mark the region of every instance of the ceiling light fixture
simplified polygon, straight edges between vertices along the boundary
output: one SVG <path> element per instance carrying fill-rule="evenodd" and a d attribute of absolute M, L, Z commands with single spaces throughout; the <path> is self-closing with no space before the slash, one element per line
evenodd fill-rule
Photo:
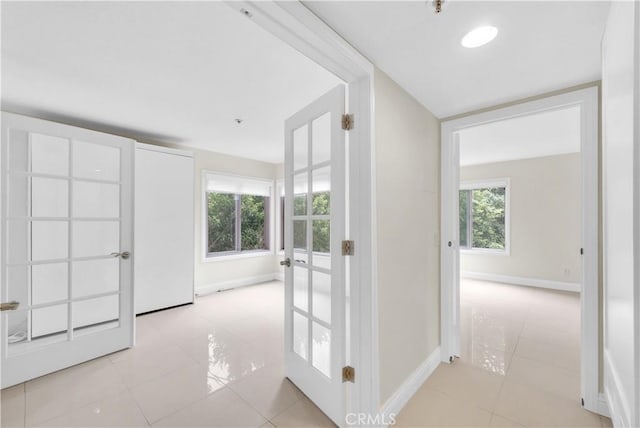
<path fill-rule="evenodd" d="M 497 36 L 498 32 L 498 28 L 491 26 L 481 26 L 469 32 L 462 38 L 461 43 L 463 47 L 470 48 L 475 48 L 486 44 L 493 40 Z"/>
<path fill-rule="evenodd" d="M 234 119 L 234 122 L 239 125 L 242 124 L 243 120 L 244 119 L 239 118 L 235 118 L 237 119 Z"/>

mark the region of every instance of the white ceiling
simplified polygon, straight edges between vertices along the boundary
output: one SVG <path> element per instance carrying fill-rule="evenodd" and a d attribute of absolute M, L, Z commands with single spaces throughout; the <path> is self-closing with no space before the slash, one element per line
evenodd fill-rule
<path fill-rule="evenodd" d="M 599 79 L 601 75 L 600 43 L 609 6 L 608 2 L 586 1 L 475 1 L 446 0 L 441 14 L 435 15 L 431 1 L 304 1 L 310 9 L 434 113 L 441 118 Z M 459 42 L 467 32 L 481 25 L 494 25 L 499 31 L 495 41 L 473 50 L 462 47 Z"/>
<path fill-rule="evenodd" d="M 338 79 L 225 4 L 213 2 L 2 2 L 2 109 L 11 111 L 79 124 L 140 139 L 174 143 L 275 163 L 283 162 L 284 153 L 284 120 L 291 115 L 339 83 Z M 233 121 L 240 117 L 245 121 L 239 126 Z"/>
<path fill-rule="evenodd" d="M 572 107 L 564 109 L 530 115 L 491 123 L 459 131 L 460 139 L 460 164 L 463 166 L 564 154 L 580 152 L 580 107 Z"/>

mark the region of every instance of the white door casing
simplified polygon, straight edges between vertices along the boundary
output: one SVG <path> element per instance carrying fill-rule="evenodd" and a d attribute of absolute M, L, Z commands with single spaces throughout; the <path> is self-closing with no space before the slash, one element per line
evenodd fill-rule
<path fill-rule="evenodd" d="M 133 241 L 133 140 L 23 116 L 2 112 L 2 140 L 1 171 L 2 211 L 1 290 L 3 302 L 14 300 L 21 302 L 18 310 L 2 312 L 1 352 L 2 380 L 3 388 L 131 346 L 133 341 L 132 254 L 123 257 L 123 252 L 131 252 Z"/>
<path fill-rule="evenodd" d="M 640 4 L 636 2 L 612 2 L 602 45 L 603 170 L 604 306 L 604 389 L 614 427 L 640 427 L 640 205 L 640 62 Z"/>
<path fill-rule="evenodd" d="M 585 409 L 604 414 L 606 410 L 599 393 L 599 366 L 598 362 L 599 348 L 599 302 L 598 293 L 599 258 L 598 235 L 599 228 L 598 191 L 598 88 L 594 86 L 513 105 L 442 122 L 441 131 L 441 220 L 441 309 L 441 344 L 442 351 L 441 360 L 446 362 L 459 353 L 459 230 L 458 222 L 459 156 L 459 144 L 456 133 L 462 129 L 512 118 L 575 106 L 580 108 L 581 155 L 582 245 L 584 252 L 582 257 L 581 322 L 581 392 Z M 450 240 L 453 246 L 448 246 Z"/>
<path fill-rule="evenodd" d="M 291 264 L 285 271 L 285 360 L 287 377 L 294 383 L 322 410 L 338 425 L 343 425 L 345 400 L 341 374 L 345 358 L 345 261 L 341 253 L 341 243 L 345 236 L 346 211 L 345 206 L 345 132 L 341 126 L 341 117 L 345 110 L 345 87 L 340 85 L 318 99 L 287 120 L 285 126 L 285 255 Z M 326 242 L 327 227 L 331 238 Z"/>

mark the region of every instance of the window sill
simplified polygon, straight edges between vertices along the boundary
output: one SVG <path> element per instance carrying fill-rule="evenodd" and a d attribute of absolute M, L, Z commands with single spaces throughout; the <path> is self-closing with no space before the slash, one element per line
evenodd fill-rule
<path fill-rule="evenodd" d="M 269 250 L 263 250 L 261 251 L 249 251 L 237 253 L 229 253 L 222 255 L 208 255 L 203 258 L 202 263 L 210 263 L 226 261 L 238 260 L 261 257 L 270 256 L 274 255 L 273 251 Z"/>
<path fill-rule="evenodd" d="M 511 255 L 509 249 L 502 250 L 490 249 L 472 248 L 474 249 L 464 248 L 460 248 L 460 253 L 467 255 L 488 255 L 507 256 Z"/>

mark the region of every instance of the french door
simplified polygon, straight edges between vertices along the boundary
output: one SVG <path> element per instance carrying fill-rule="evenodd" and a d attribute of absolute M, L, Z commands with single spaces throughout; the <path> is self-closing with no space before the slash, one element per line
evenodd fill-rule
<path fill-rule="evenodd" d="M 17 115 L 2 113 L 1 192 L 2 209 L 1 294 L 3 304 L 1 334 L 1 387 L 6 387 L 131 346 L 133 338 L 132 259 L 129 252 L 132 247 L 133 141 L 123 138 Z"/>
<path fill-rule="evenodd" d="M 342 128 L 342 115 L 345 110 L 345 87 L 341 84 L 287 120 L 285 126 L 285 252 L 287 268 L 285 272 L 285 356 L 287 377 L 295 384 L 326 414 L 339 425 L 344 425 L 344 388 L 342 382 L 342 369 L 345 359 L 345 263 L 341 251 L 341 243 L 345 236 L 345 152 L 345 132 Z"/>

